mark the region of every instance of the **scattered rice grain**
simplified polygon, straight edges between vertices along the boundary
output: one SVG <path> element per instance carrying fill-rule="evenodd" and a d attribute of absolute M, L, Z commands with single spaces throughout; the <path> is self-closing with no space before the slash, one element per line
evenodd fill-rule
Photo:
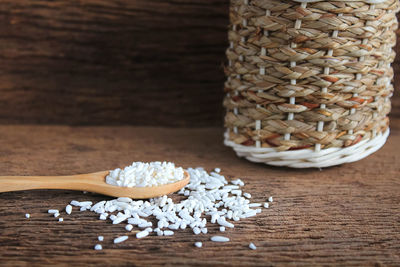
<path fill-rule="evenodd" d="M 249 193 L 243 193 L 243 196 L 249 199 L 251 198 L 251 194 Z"/>
<path fill-rule="evenodd" d="M 72 212 L 72 206 L 68 204 L 65 209 L 66 212 L 69 216 Z"/>
<path fill-rule="evenodd" d="M 126 230 L 128 231 L 132 231 L 133 227 L 131 224 L 127 224 L 125 227 Z"/>
<path fill-rule="evenodd" d="M 144 230 L 140 232 L 139 231 L 136 235 L 136 238 L 141 239 L 139 238 L 143 238 L 149 235 L 149 231 Z"/>
<path fill-rule="evenodd" d="M 128 239 L 128 236 L 121 236 L 116 238 L 115 238 L 113 242 L 115 243 L 113 244 L 117 244 L 125 241 Z"/>
<path fill-rule="evenodd" d="M 253 244 L 255 243 L 250 243 L 249 246 L 250 249 L 255 250 L 258 248 Z"/>
<path fill-rule="evenodd" d="M 226 237 L 222 236 L 213 236 L 212 238 L 211 236 L 211 241 L 216 242 L 226 242 L 230 241 L 230 239 Z"/>
<path fill-rule="evenodd" d="M 49 209 L 48 212 L 50 214 L 54 214 L 59 213 L 59 210 L 55 209 Z"/>
<path fill-rule="evenodd" d="M 164 231 L 164 236 L 170 236 L 174 235 L 174 232 L 169 230 L 165 230 L 167 231 Z"/>

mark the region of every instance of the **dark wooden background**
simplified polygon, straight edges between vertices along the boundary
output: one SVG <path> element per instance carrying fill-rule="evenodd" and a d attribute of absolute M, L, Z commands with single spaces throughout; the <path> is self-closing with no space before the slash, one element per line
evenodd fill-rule
<path fill-rule="evenodd" d="M 36 0 L 0 0 L 0 123 L 65 124 L 104 124 L 160 125 L 167 126 L 222 126 L 223 111 L 222 104 L 224 75 L 222 68 L 225 58 L 224 52 L 227 45 L 227 33 L 229 0 Z M 400 98 L 395 95 L 393 116 L 400 116 Z M 397 60 L 394 66 L 399 69 Z"/>

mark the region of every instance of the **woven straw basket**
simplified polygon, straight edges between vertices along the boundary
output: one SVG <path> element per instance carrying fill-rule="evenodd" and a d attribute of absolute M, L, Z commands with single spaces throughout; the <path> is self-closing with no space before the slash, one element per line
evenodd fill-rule
<path fill-rule="evenodd" d="M 225 84 L 226 95 L 224 102 L 227 112 L 225 118 L 225 144 L 233 148 L 239 156 L 244 157 L 251 161 L 265 163 L 271 165 L 300 168 L 313 167 L 325 167 L 360 160 L 382 147 L 389 135 L 388 116 L 391 107 L 390 100 L 393 90 L 392 81 L 393 71 L 390 65 L 395 56 L 393 49 L 396 39 L 398 0 L 321 1 L 317 0 L 231 0 L 230 13 L 229 47 L 227 53 L 229 64 L 226 68 L 227 80 Z"/>

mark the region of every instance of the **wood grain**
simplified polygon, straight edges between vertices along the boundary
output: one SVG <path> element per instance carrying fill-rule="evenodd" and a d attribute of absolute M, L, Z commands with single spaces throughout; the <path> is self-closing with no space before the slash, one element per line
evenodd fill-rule
<path fill-rule="evenodd" d="M 222 126 L 223 109 L 222 104 L 224 75 L 222 68 L 225 58 L 224 50 L 227 46 L 228 0 L 181 0 L 177 1 L 143 0 L 1 0 L 0 5 L 0 111 L 0 123 L 103 124 L 163 125 L 170 126 Z M 400 98 L 396 92 L 393 102 L 393 116 L 400 116 Z M 396 79 L 396 90 L 400 86 Z"/>
<path fill-rule="evenodd" d="M 64 222 L 60 223 L 46 213 L 48 208 L 63 209 L 71 199 L 97 201 L 109 198 L 103 196 L 70 191 L 48 190 L 0 193 L 0 265 L 67 266 L 99 265 L 104 266 L 136 266 L 163 265 L 167 266 L 198 265 L 238 266 L 249 265 L 264 266 L 309 265 L 366 266 L 400 266 L 400 155 L 400 120 L 394 117 L 392 132 L 387 144 L 375 154 L 359 162 L 320 170 L 298 170 L 270 167 L 237 158 L 230 149 L 222 145 L 222 128 L 199 128 L 187 129 L 127 127 L 7 126 L 0 126 L 0 167 L 3 175 L 62 175 L 92 172 L 124 166 L 136 160 L 147 161 L 162 160 L 173 161 L 185 167 L 202 166 L 209 170 L 219 166 L 228 178 L 240 177 L 246 182 L 245 191 L 251 193 L 253 200 L 262 202 L 272 195 L 275 201 L 258 216 L 235 223 L 235 228 L 225 232 L 233 241 L 223 244 L 209 242 L 209 238 L 218 232 L 217 227 L 209 225 L 209 234 L 196 236 L 189 230 L 179 231 L 172 237 L 158 237 L 153 235 L 138 241 L 132 233 L 126 242 L 116 245 L 112 244 L 112 239 L 126 233 L 123 226 L 97 220 L 97 214 L 74 211 L 69 217 L 63 213 Z M 98 235 L 105 235 L 102 251 L 93 251 Z M 249 242 L 254 242 L 259 248 L 255 251 L 248 249 Z M 202 241 L 204 245 L 200 250 L 192 245 L 196 241 Z M 28 212 L 32 215 L 28 221 L 23 215 Z"/>
<path fill-rule="evenodd" d="M 182 0 L 178 1 L 140 0 L 125 1 L 121 0 L 1 0 L 0 5 L 0 104 L 2 108 L 0 114 L 0 123 L 113 124 L 166 125 L 172 126 L 193 125 L 220 125 L 222 121 L 222 90 L 224 78 L 222 66 L 225 59 L 226 29 L 228 22 L 228 0 Z"/>

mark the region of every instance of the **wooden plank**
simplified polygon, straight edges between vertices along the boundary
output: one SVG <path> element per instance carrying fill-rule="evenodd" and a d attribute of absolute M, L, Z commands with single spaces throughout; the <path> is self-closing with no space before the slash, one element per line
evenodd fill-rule
<path fill-rule="evenodd" d="M 224 76 L 222 66 L 225 59 L 224 51 L 227 45 L 228 1 L 224 0 L 203 1 L 199 0 L 166 1 L 150 0 L 143 1 L 65 0 L 56 1 L 36 0 L 5 0 L 0 2 L 0 104 L 2 108 L 0 114 L 0 123 L 28 122 L 34 123 L 105 124 L 177 125 L 222 125 L 222 100 Z"/>
<path fill-rule="evenodd" d="M 222 66 L 225 61 L 224 51 L 227 46 L 228 0 L 182 0 L 178 1 L 140 0 L 125 1 L 121 0 L 1 0 L 0 8 L 0 123 L 105 124 L 165 125 L 170 126 L 221 126 L 223 114 L 222 103 L 224 78 Z M 400 98 L 396 92 L 394 101 L 393 115 L 400 116 Z"/>
<path fill-rule="evenodd" d="M 211 235 L 218 233 L 217 227 L 209 225 L 209 234 L 196 236 L 189 230 L 179 231 L 172 237 L 150 236 L 139 241 L 130 233 L 130 240 L 118 245 L 112 244 L 112 239 L 126 233 L 123 226 L 97 220 L 97 216 L 89 212 L 73 212 L 71 216 L 63 215 L 65 221 L 60 223 L 46 213 L 48 208 L 63 209 L 71 199 L 98 201 L 108 198 L 99 195 L 68 191 L 29 191 L 0 194 L 0 261 L 2 265 L 112 265 L 116 266 L 183 265 L 255 265 L 262 266 L 295 264 L 305 266 L 316 264 L 345 266 L 386 265 L 400 265 L 400 183 L 399 179 L 400 119 L 394 119 L 391 137 L 383 149 L 368 158 L 356 163 L 320 170 L 300 170 L 270 167 L 237 158 L 230 149 L 222 145 L 222 128 L 172 129 L 168 128 L 118 127 L 15 126 L 0 126 L 0 138 L 2 146 L 0 153 L 0 165 L 3 175 L 58 175 L 90 172 L 124 166 L 136 160 L 147 161 L 162 160 L 173 161 L 185 167 L 202 166 L 209 170 L 219 166 L 224 174 L 230 178 L 239 177 L 246 181 L 245 191 L 250 192 L 254 201 L 263 201 L 271 195 L 275 197 L 270 209 L 265 210 L 258 216 L 235 223 L 235 228 L 226 232 L 232 241 L 225 244 L 210 243 L 209 239 Z M 98 242 L 96 238 L 100 234 L 105 236 L 104 251 L 94 251 L 93 246 Z M 203 241 L 204 247 L 199 250 L 193 246 L 194 241 Z M 258 248 L 255 252 L 247 248 L 249 242 L 254 242 Z M 28 221 L 23 215 L 28 212 L 32 217 Z"/>

